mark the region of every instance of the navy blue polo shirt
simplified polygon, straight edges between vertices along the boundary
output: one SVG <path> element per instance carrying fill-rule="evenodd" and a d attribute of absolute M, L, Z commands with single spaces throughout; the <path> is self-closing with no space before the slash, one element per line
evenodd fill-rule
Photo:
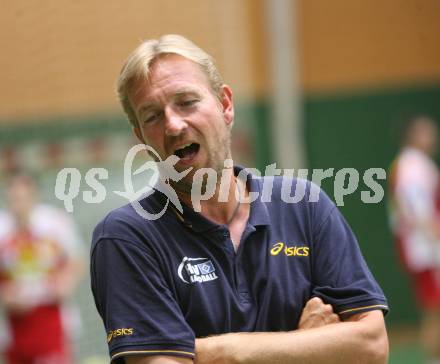
<path fill-rule="evenodd" d="M 236 253 L 227 226 L 214 223 L 185 205 L 183 215 L 170 207 L 159 220 L 149 221 L 140 216 L 130 204 L 112 211 L 94 230 L 91 254 L 91 284 L 97 308 L 104 322 L 112 363 L 123 363 L 123 356 L 139 354 L 148 355 L 158 354 L 194 357 L 194 338 L 231 332 L 287 331 L 296 329 L 304 306 L 311 297 L 318 296 L 331 305 L 342 318 L 364 311 L 378 309 L 387 311 L 387 303 L 383 293 L 371 274 L 361 254 L 355 236 L 332 201 L 320 190 L 318 201 L 309 202 L 310 182 L 291 179 L 293 191 L 298 183 L 306 187 L 305 197 L 296 203 L 286 203 L 281 198 L 282 177 L 260 178 L 248 175 L 248 190 L 260 193 L 260 197 L 251 203 L 250 215 Z M 156 192 L 141 201 L 142 207 L 151 213 L 161 211 L 166 201 L 165 195 Z M 262 186 L 267 178 L 274 183 L 270 202 L 263 201 L 261 197 Z"/>

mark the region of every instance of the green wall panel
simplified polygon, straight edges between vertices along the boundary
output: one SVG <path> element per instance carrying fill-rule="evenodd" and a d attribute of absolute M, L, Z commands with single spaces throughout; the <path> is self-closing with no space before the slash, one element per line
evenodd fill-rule
<path fill-rule="evenodd" d="M 305 100 L 305 128 L 308 160 L 310 168 L 342 168 L 349 167 L 358 169 L 361 175 L 367 168 L 378 167 L 388 170 L 392 160 L 398 150 L 398 136 L 399 122 L 407 115 L 415 113 L 426 113 L 440 120 L 440 87 L 428 87 L 402 90 L 386 90 L 353 94 L 310 96 Z M 386 293 L 392 309 L 388 319 L 390 323 L 415 321 L 418 313 L 408 277 L 399 264 L 396 256 L 394 243 L 388 227 L 386 200 L 388 194 L 387 190 L 383 201 L 377 204 L 365 204 L 361 202 L 360 190 L 366 189 L 361 180 L 359 190 L 344 199 L 345 206 L 339 207 L 359 238 L 360 245 L 370 267 Z M 324 181 L 323 188 L 333 197 L 333 180 Z M 386 190 L 387 181 L 382 181 L 382 184 Z"/>
<path fill-rule="evenodd" d="M 95 137 L 115 133 L 130 133 L 129 123 L 124 116 L 120 114 L 112 115 L 99 114 L 95 115 L 73 117 L 60 117 L 47 120 L 24 120 L 16 123 L 5 121 L 0 125 L 0 146 L 27 142 L 32 141 L 59 141 L 68 139 L 74 137 Z"/>

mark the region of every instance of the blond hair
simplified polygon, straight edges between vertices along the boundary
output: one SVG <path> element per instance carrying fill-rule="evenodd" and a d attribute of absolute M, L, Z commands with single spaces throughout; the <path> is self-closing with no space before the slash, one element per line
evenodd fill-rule
<path fill-rule="evenodd" d="M 124 110 L 132 126 L 137 127 L 137 118 L 129 100 L 128 93 L 132 86 L 140 81 L 148 80 L 150 69 L 154 61 L 160 57 L 167 54 L 176 54 L 184 57 L 194 62 L 199 65 L 208 78 L 211 87 L 214 94 L 219 98 L 221 97 L 221 88 L 223 84 L 223 80 L 217 69 L 212 57 L 193 43 L 184 37 L 179 35 L 169 34 L 156 39 L 147 40 L 135 49 L 125 62 L 122 68 L 117 81 L 117 94 Z"/>

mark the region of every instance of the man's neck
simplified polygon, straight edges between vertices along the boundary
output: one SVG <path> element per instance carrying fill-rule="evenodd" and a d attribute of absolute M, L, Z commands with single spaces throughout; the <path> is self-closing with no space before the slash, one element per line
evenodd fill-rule
<path fill-rule="evenodd" d="M 30 215 L 30 213 L 21 213 L 17 214 L 14 214 L 14 217 L 17 230 L 27 230 L 29 225 Z"/>
<path fill-rule="evenodd" d="M 199 200 L 201 210 L 200 213 L 205 217 L 219 224 L 229 224 L 236 214 L 240 204 L 240 200 L 246 193 L 246 188 L 245 183 L 238 181 L 232 172 L 228 178 L 224 178 L 216 183 L 214 195 L 206 200 Z M 190 194 L 181 192 L 177 192 L 179 199 L 192 208 L 194 208 L 193 196 Z"/>
<path fill-rule="evenodd" d="M 235 251 L 237 251 L 250 214 L 250 203 L 247 201 L 249 196 L 245 182 L 235 177 L 233 171 L 227 179 L 223 178 L 223 187 L 220 181 L 216 186 L 215 192 L 212 197 L 206 200 L 200 201 L 200 213 L 209 220 L 221 225 L 227 225 L 230 233 L 230 238 L 234 246 Z M 180 200 L 192 208 L 194 204 L 189 193 L 177 192 Z M 225 188 L 226 182 L 228 182 L 227 188 Z"/>
<path fill-rule="evenodd" d="M 405 147 L 414 150 L 416 150 L 421 153 L 425 154 L 427 156 L 431 157 L 433 153 L 433 151 L 429 149 L 422 145 L 416 144 L 418 143 L 410 143 Z"/>

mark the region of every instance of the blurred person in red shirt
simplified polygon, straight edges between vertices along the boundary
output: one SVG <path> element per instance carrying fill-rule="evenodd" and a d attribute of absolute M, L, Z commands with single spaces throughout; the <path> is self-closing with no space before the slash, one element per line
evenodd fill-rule
<path fill-rule="evenodd" d="M 438 141 L 438 128 L 434 120 L 424 115 L 410 119 L 403 132 L 402 148 L 393 163 L 391 169 L 390 184 L 392 197 L 390 207 L 391 223 L 402 263 L 411 276 L 415 294 L 422 312 L 421 340 L 431 363 L 440 364 L 440 206 L 440 176 L 438 168 L 432 158 L 436 150 Z"/>
<path fill-rule="evenodd" d="M 72 219 L 63 211 L 51 206 L 36 203 L 37 188 L 34 179 L 29 175 L 21 171 L 15 171 L 7 178 L 6 195 L 7 211 L 0 211 L 0 300 L 6 315 L 10 341 L 5 354 L 7 364 L 72 364 L 72 358 L 67 339 L 68 335 L 63 317 L 63 302 L 72 294 L 78 283 L 83 269 L 81 262 L 81 244 Z"/>

